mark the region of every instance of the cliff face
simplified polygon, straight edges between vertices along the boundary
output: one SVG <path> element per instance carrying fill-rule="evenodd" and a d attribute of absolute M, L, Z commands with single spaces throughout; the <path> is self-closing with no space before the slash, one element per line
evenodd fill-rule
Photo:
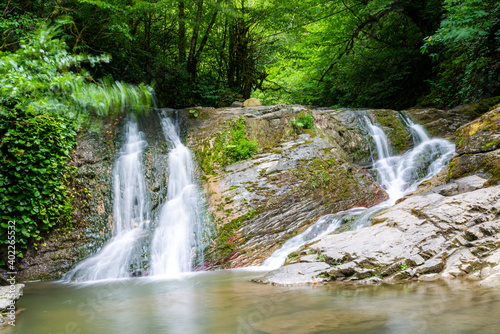
<path fill-rule="evenodd" d="M 188 145 L 194 152 L 199 164 L 202 183 L 208 203 L 208 211 L 216 226 L 213 242 L 206 256 L 207 266 L 237 267 L 258 265 L 287 240 L 307 228 L 323 215 L 362 206 L 369 207 L 387 199 L 387 194 L 358 163 L 367 165 L 371 163 L 369 145 L 352 112 L 337 110 L 311 110 L 298 106 L 265 106 L 252 108 L 199 109 L 196 118 L 191 118 L 188 125 L 189 131 L 187 138 Z M 253 158 L 234 163 L 224 164 L 223 151 L 226 144 L 220 140 L 231 128 L 227 125 L 243 116 L 246 127 L 246 136 L 257 144 L 259 151 Z M 314 129 L 298 129 L 295 125 L 300 114 L 310 113 L 314 119 Z"/>

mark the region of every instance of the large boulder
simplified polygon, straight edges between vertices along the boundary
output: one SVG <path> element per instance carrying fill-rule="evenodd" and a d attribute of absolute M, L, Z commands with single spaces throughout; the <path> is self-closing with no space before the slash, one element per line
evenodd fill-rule
<path fill-rule="evenodd" d="M 261 106 L 261 101 L 255 98 L 251 98 L 246 100 L 245 100 L 242 105 L 244 107 L 256 107 Z"/>
<path fill-rule="evenodd" d="M 497 150 L 495 149 L 500 149 L 500 105 L 474 121 L 467 124 L 459 128 L 456 141 L 457 141 L 457 145 L 456 149 L 458 155 L 466 154 L 481 153 Z"/>

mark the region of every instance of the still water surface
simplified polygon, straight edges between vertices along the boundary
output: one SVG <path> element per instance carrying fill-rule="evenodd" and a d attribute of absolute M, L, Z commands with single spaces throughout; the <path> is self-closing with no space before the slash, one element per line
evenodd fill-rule
<path fill-rule="evenodd" d="M 24 296 L 16 306 L 26 309 L 17 316 L 16 328 L 8 326 L 0 332 L 11 334 L 75 334 L 91 333 L 95 334 L 162 333 L 184 334 L 211 333 L 448 333 L 500 333 L 500 291 L 478 287 L 470 283 L 451 282 L 445 283 L 404 283 L 391 285 L 367 286 L 332 285 L 310 287 L 276 287 L 251 283 L 250 279 L 261 276 L 262 272 L 248 271 L 221 271 L 190 274 L 180 279 L 154 279 L 142 278 L 86 284 L 35 283 L 27 284 Z"/>

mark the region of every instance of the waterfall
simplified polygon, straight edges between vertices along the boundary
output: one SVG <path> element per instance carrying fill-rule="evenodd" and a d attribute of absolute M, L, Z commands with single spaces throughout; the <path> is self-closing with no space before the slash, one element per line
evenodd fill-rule
<path fill-rule="evenodd" d="M 163 115 L 161 121 L 162 128 L 166 139 L 171 144 L 171 150 L 169 154 L 169 175 L 167 191 L 167 202 L 162 206 L 158 225 L 155 230 L 151 248 L 151 256 L 150 271 L 152 275 L 161 275 L 174 276 L 180 273 L 191 271 L 194 260 L 202 244 L 201 238 L 202 234 L 201 206 L 198 188 L 194 180 L 193 173 L 194 165 L 190 150 L 180 140 L 178 130 L 170 118 Z"/>
<path fill-rule="evenodd" d="M 144 174 L 141 160 L 143 151 L 147 144 L 138 128 L 137 121 L 129 119 L 126 126 L 126 142 L 116 162 L 113 172 L 113 191 L 114 195 L 113 208 L 113 231 L 112 237 L 98 253 L 80 263 L 63 277 L 65 281 L 86 281 L 121 278 L 129 277 L 132 270 L 142 270 L 142 264 L 137 255 L 142 253 L 137 250 L 147 227 L 147 215 L 149 211 L 149 206 L 146 200 Z"/>
<path fill-rule="evenodd" d="M 283 265 L 288 255 L 305 244 L 318 240 L 322 237 L 331 233 L 341 226 L 346 220 L 350 221 L 351 229 L 358 229 L 368 226 L 374 216 L 379 212 L 395 204 L 395 202 L 406 194 L 415 190 L 421 182 L 432 177 L 440 171 L 454 154 L 455 148 L 453 144 L 443 139 L 429 137 L 421 125 L 414 124 L 405 114 L 401 116 L 412 134 L 415 144 L 414 148 L 401 155 L 391 155 L 389 142 L 382 128 L 372 122 L 364 112 L 358 115 L 361 124 L 369 133 L 376 145 L 377 158 L 373 162 L 373 167 L 376 171 L 378 182 L 388 193 L 389 199 L 371 208 L 356 208 L 351 210 L 324 216 L 301 234 L 285 242 L 283 246 L 272 254 L 262 265 L 274 269 Z"/>

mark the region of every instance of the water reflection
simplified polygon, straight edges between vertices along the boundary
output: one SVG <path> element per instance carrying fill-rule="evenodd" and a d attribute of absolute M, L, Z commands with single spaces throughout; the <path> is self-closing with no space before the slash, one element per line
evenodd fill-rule
<path fill-rule="evenodd" d="M 448 283 L 411 283 L 375 286 L 358 286 L 332 285 L 313 287 L 282 288 L 252 283 L 248 280 L 261 274 L 247 271 L 226 271 L 193 274 L 177 279 L 156 280 L 144 278 L 75 286 L 49 283 L 28 284 L 25 295 L 18 303 L 18 307 L 27 309 L 18 316 L 16 328 L 4 328 L 5 333 L 175 333 L 384 333 L 497 333 L 500 329 L 500 291 L 477 287 L 469 283 L 452 282 Z"/>

